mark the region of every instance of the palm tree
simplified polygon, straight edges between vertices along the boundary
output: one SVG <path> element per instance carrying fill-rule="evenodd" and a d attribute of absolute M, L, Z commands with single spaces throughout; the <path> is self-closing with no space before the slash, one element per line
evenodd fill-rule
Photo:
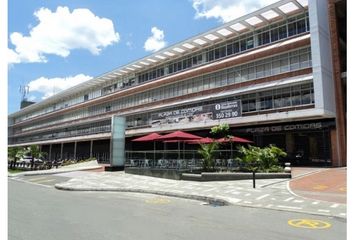
<path fill-rule="evenodd" d="M 215 157 L 216 151 L 218 148 L 218 144 L 217 142 L 213 142 L 209 144 L 200 144 L 200 148 L 201 147 L 198 151 L 198 153 L 202 155 L 203 159 L 203 169 L 206 170 L 210 169 L 210 167 L 212 167 L 214 171 L 215 167 Z"/>
<path fill-rule="evenodd" d="M 8 158 L 12 160 L 11 161 L 10 167 L 11 169 L 15 168 L 17 160 L 21 158 L 25 155 L 24 149 L 20 147 L 9 147 L 8 150 Z"/>

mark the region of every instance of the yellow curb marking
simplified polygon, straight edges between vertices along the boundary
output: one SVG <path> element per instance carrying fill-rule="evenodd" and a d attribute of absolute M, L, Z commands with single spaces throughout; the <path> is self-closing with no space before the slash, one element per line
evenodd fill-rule
<path fill-rule="evenodd" d="M 328 186 L 326 185 L 317 185 L 313 187 L 313 189 L 318 190 L 323 190 L 328 188 Z"/>
<path fill-rule="evenodd" d="M 345 191 L 347 191 L 347 187 L 342 187 L 338 189 L 340 190 L 339 191 L 347 192 Z"/>
<path fill-rule="evenodd" d="M 331 227 L 331 224 L 327 222 L 318 220 L 308 219 L 293 219 L 288 221 L 288 224 L 294 227 L 312 229 L 323 229 Z"/>
<path fill-rule="evenodd" d="M 153 198 L 151 199 L 145 200 L 146 203 L 153 204 L 166 204 L 172 202 L 168 199 L 160 197 L 155 197 L 157 198 Z"/>

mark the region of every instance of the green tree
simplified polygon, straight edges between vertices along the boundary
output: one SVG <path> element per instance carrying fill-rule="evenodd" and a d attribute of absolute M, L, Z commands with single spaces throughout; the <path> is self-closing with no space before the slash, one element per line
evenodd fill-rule
<path fill-rule="evenodd" d="M 15 168 L 17 160 L 21 158 L 25 155 L 25 152 L 23 148 L 19 147 L 9 147 L 8 150 L 8 159 L 11 161 L 10 166 L 11 169 Z"/>
<path fill-rule="evenodd" d="M 225 123 L 224 123 L 216 126 L 212 127 L 210 132 L 213 136 L 215 138 L 230 138 L 230 129 L 229 124 Z"/>
<path fill-rule="evenodd" d="M 215 159 L 216 151 L 218 150 L 218 146 L 219 147 L 217 142 L 213 142 L 209 144 L 200 144 L 200 148 L 198 151 L 199 154 L 202 155 L 203 159 L 203 170 L 209 170 L 212 168 L 214 171 L 215 167 Z"/>
<path fill-rule="evenodd" d="M 25 151 L 25 155 L 26 154 L 31 156 L 31 170 L 33 170 L 34 164 L 34 159 L 39 159 L 45 156 L 45 153 L 40 151 L 40 149 L 38 145 L 32 145 L 28 147 L 27 147 Z"/>

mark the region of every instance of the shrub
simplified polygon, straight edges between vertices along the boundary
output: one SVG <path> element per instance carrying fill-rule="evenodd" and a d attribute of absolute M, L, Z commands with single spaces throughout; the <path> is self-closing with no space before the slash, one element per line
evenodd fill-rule
<path fill-rule="evenodd" d="M 262 148 L 248 145 L 248 148 L 242 146 L 237 150 L 241 153 L 241 157 L 236 158 L 241 164 L 242 168 L 247 171 L 255 171 L 259 170 L 265 172 L 278 172 L 283 170 L 279 164 L 279 158 L 284 157 L 287 155 L 283 150 L 273 145 L 266 147 Z"/>

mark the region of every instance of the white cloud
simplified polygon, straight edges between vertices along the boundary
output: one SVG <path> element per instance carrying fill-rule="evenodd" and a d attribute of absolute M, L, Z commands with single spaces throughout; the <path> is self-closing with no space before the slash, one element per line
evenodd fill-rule
<path fill-rule="evenodd" d="M 52 54 L 57 55 L 62 57 L 66 57 L 70 55 L 70 51 L 74 49 L 88 49 L 93 55 L 98 55 L 103 48 L 119 41 L 119 33 L 114 31 L 114 27 L 113 23 L 110 19 L 97 17 L 88 9 L 74 9 L 71 13 L 68 7 L 59 7 L 53 12 L 46 8 L 42 8 L 33 13 L 40 23 L 32 28 L 28 36 L 24 36 L 22 33 L 14 32 L 10 35 L 10 41 L 16 47 L 9 50 L 9 63 L 32 62 L 47 62 L 46 54 Z"/>
<path fill-rule="evenodd" d="M 72 77 L 72 76 L 61 78 L 51 78 L 41 77 L 37 79 L 32 81 L 28 84 L 30 93 L 37 92 L 41 93 L 42 94 L 43 94 L 42 100 L 43 99 L 47 98 L 61 91 L 79 84 L 88 80 L 92 78 L 93 77 L 89 76 L 83 74 L 79 74 L 77 75 Z"/>
<path fill-rule="evenodd" d="M 164 32 L 156 27 L 152 27 L 151 30 L 152 36 L 149 37 L 145 42 L 144 47 L 145 51 L 150 51 L 155 52 L 163 48 L 168 44 L 166 43 L 168 42 L 164 41 Z"/>
<path fill-rule="evenodd" d="M 217 0 L 219 1 L 211 0 L 192 0 L 193 4 L 193 8 L 196 10 L 195 18 L 215 18 L 219 20 L 224 23 L 232 20 L 242 16 L 246 14 L 259 9 L 267 5 L 269 5 L 280 0 L 246 0 L 248 1 L 242 0 Z"/>

